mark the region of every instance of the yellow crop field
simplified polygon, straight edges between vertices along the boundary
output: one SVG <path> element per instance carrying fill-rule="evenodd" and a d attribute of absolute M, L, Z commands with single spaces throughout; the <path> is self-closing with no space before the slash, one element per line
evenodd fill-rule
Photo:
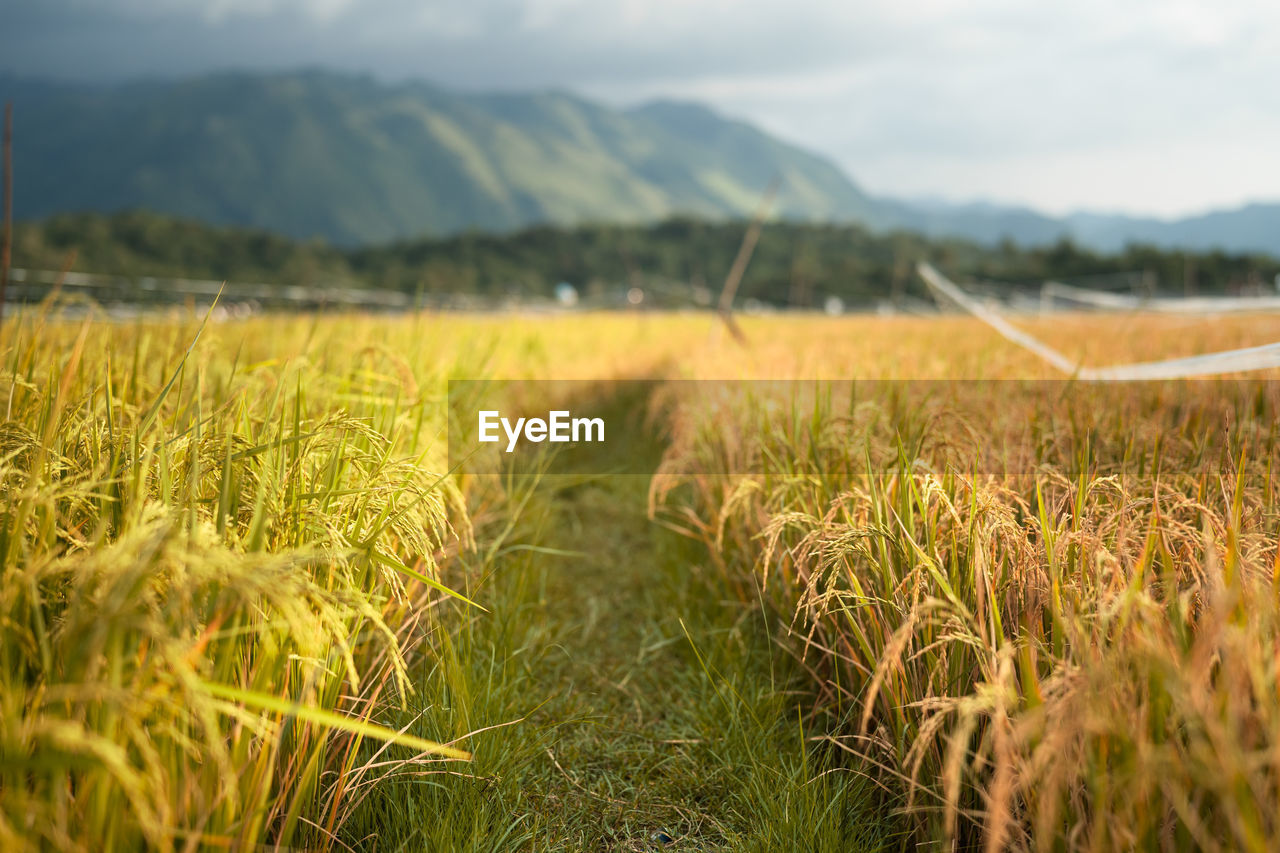
<path fill-rule="evenodd" d="M 270 315 L 240 320 L 175 312 L 126 322 L 70 321 L 41 307 L 5 319 L 0 354 L 0 844 L 2 849 L 878 849 L 936 842 L 962 849 L 1273 849 L 1280 840 L 1280 491 L 1274 471 L 1280 394 L 1270 376 L 1099 386 L 1071 381 L 968 317 L 742 317 L 743 343 L 702 313 Z M 543 380 L 600 380 L 595 404 L 647 477 L 611 477 L 606 470 L 530 480 L 468 474 L 449 455 L 450 378 L 525 381 L 519 400 L 535 405 Z M 1183 356 L 1280 340 L 1280 316 L 1199 317 L 1077 315 L 1027 320 L 1023 326 L 1072 358 L 1095 365 Z M 673 384 L 644 421 L 610 420 L 613 380 Z M 815 393 L 779 383 L 721 402 L 716 380 L 826 380 Z"/>

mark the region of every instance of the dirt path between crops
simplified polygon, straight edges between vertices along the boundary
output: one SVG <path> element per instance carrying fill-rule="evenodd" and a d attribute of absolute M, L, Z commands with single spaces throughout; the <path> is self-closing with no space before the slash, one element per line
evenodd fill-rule
<path fill-rule="evenodd" d="M 559 727 L 525 785 L 542 786 L 535 849 L 575 850 L 868 849 L 879 846 L 867 786 L 850 774 L 830 773 L 817 785 L 804 785 L 816 773 L 798 721 L 794 663 L 773 643 L 758 607 L 722 601 L 722 592 L 700 567 L 699 545 L 662 529 L 646 517 L 648 477 L 616 476 L 556 490 L 542 546 L 580 552 L 580 558 L 542 556 L 538 608 L 557 647 L 533 673 L 532 694 L 550 696 L 534 720 Z M 636 448 L 658 462 L 661 446 L 641 443 Z"/>
<path fill-rule="evenodd" d="M 665 840 L 716 835 L 721 816 L 707 812 L 702 803 L 716 798 L 700 788 L 714 785 L 715 769 L 703 767 L 698 755 L 703 736 L 698 707 L 715 697 L 697 686 L 703 677 L 681 625 L 680 607 L 665 594 L 671 592 L 653 530 L 644 515 L 644 483 L 636 477 L 579 487 L 557 497 L 551 547 L 586 551 L 586 558 L 549 561 L 545 599 L 547 619 L 558 624 L 559 664 L 546 673 L 554 698 L 544 711 L 548 720 L 578 720 L 561 729 L 561 736 L 547 753 L 553 787 L 550 833 L 566 846 L 587 849 L 651 849 Z"/>
<path fill-rule="evenodd" d="M 706 547 L 650 521 L 647 513 L 649 476 L 543 477 L 519 515 L 518 529 L 492 560 L 485 558 L 478 588 L 468 590 L 487 610 L 472 612 L 441 646 L 447 659 L 438 666 L 424 657 L 420 692 L 403 721 L 439 741 L 474 732 L 466 741 L 475 759 L 464 771 L 411 777 L 381 787 L 381 797 L 347 828 L 360 847 L 376 836 L 383 850 L 484 851 L 859 851 L 897 847 L 881 796 L 845 753 L 816 746 L 813 737 L 840 722 L 800 713 L 813 708 L 807 675 L 774 640 L 782 615 L 766 615 L 760 601 L 727 600 L 725 578 L 707 570 Z M 634 470 L 655 471 L 663 453 L 662 436 L 642 425 L 627 400 L 597 401 L 591 409 L 629 432 L 619 436 Z"/>

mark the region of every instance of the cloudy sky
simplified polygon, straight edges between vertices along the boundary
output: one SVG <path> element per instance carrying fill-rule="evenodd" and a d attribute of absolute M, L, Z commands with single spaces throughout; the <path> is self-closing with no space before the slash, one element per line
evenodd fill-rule
<path fill-rule="evenodd" d="M 275 68 L 317 65 L 370 72 L 388 79 L 423 77 L 451 86 L 482 89 L 567 88 L 624 106 L 654 96 L 695 97 L 834 158 L 867 189 L 884 194 L 1023 203 L 1056 214 L 1078 209 L 1176 215 L 1255 200 L 1280 200 L 1280 2 L 1260 0 L 607 0 L 0 0 L 0 69 L 89 80 L 187 74 L 222 68 Z"/>

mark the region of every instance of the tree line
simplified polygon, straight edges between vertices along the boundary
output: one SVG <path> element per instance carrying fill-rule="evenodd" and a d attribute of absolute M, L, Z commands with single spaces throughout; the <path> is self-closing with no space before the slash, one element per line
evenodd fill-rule
<path fill-rule="evenodd" d="M 706 303 L 717 292 L 740 246 L 746 222 L 712 222 L 683 216 L 648 225 L 589 224 L 571 227 L 539 226 L 507 234 L 474 233 L 417 239 L 376 246 L 339 247 L 320 240 L 300 241 L 253 229 L 211 225 L 144 212 L 68 214 L 16 225 L 13 250 L 15 267 L 59 270 L 74 249 L 74 270 L 125 276 L 165 276 L 312 286 L 339 285 L 390 289 L 418 295 L 466 294 L 489 298 L 549 298 L 561 281 L 572 284 L 584 298 L 606 300 L 621 289 L 640 287 L 658 304 Z M 991 247 L 960 239 L 931 239 L 905 232 L 879 234 L 859 226 L 775 221 L 765 225 L 739 290 L 740 297 L 779 307 L 818 308 L 833 296 L 850 306 L 909 301 L 926 295 L 913 270 L 917 260 L 928 260 L 954 277 L 997 291 L 1035 288 L 1048 279 L 1110 289 L 1205 295 L 1275 292 L 1280 261 L 1264 255 L 1182 251 L 1135 244 L 1118 253 L 1099 254 L 1065 239 L 1049 246 L 1025 247 L 1006 241 Z"/>

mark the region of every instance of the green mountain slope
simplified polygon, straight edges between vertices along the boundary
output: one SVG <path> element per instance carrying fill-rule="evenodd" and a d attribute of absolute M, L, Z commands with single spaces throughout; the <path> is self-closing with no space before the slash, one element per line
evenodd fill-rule
<path fill-rule="evenodd" d="M 385 85 L 368 78 L 313 71 L 272 75 L 222 74 L 186 80 L 97 87 L 0 78 L 0 98 L 15 101 L 16 210 L 21 218 L 35 218 L 63 211 L 143 208 L 217 223 L 259 226 L 298 237 L 320 236 L 346 245 L 467 229 L 506 230 L 537 222 L 650 221 L 676 212 L 718 217 L 750 213 L 773 174 L 784 179 L 775 210 L 783 216 L 805 219 L 871 219 L 875 205 L 831 163 L 694 105 L 659 103 L 628 111 L 613 110 L 567 94 L 464 95 L 418 83 Z"/>
<path fill-rule="evenodd" d="M 320 237 L 345 246 L 475 230 L 505 232 L 536 224 L 647 223 L 682 214 L 713 220 L 751 215 L 772 178 L 781 179 L 773 212 L 786 219 L 859 224 L 877 230 L 900 229 L 994 244 L 1006 238 L 1025 246 L 1052 244 L 1065 237 L 1097 250 L 1114 251 L 1135 242 L 1173 248 L 1280 254 L 1280 204 L 1259 204 L 1177 220 L 1079 214 L 1057 219 L 1029 209 L 984 203 L 956 205 L 870 197 L 831 162 L 697 104 L 663 101 L 621 111 L 561 92 L 495 95 L 453 92 L 418 82 L 386 84 L 367 77 L 319 71 L 268 74 L 236 73 L 98 86 L 0 76 L 0 99 L 15 102 L 16 213 L 28 221 L 60 213 L 144 209 L 214 224 L 256 227 L 302 239 Z"/>

